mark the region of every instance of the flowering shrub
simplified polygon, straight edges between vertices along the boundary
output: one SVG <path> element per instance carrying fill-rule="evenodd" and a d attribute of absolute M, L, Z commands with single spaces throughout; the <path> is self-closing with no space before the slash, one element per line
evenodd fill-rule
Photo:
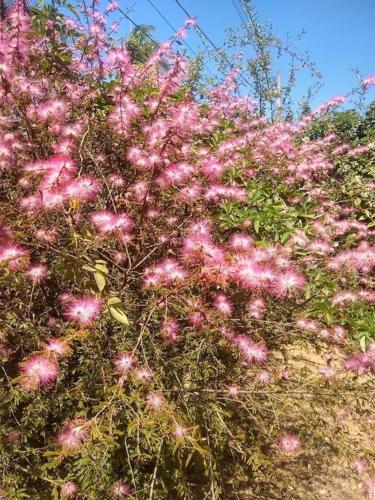
<path fill-rule="evenodd" d="M 251 99 L 235 96 L 235 71 L 199 101 L 188 88 L 188 63 L 172 50 L 175 37 L 155 50 L 144 64 L 134 64 L 125 48 L 112 40 L 108 20 L 117 7 L 114 1 L 104 14 L 86 7 L 81 20 L 66 19 L 47 6 L 32 19 L 16 4 L 1 27 L 0 51 L 1 101 L 0 163 L 1 173 L 0 277 L 2 289 L 0 346 L 2 359 L 1 412 L 2 424 L 1 459 L 4 498 L 304 498 L 328 483 L 338 492 L 352 467 L 363 481 L 363 494 L 373 495 L 375 481 L 369 466 L 375 443 L 367 429 L 371 426 L 370 379 L 375 370 L 373 273 L 375 256 L 370 167 L 374 161 L 373 147 L 344 147 L 333 133 L 311 141 L 307 134 L 317 119 L 344 100 L 340 95 L 295 123 L 271 123 L 258 116 Z M 355 186 L 345 166 L 359 155 L 366 158 L 368 169 L 358 174 Z"/>

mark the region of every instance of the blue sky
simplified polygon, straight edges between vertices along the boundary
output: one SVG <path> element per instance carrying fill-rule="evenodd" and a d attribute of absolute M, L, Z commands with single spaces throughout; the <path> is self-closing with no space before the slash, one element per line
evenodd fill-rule
<path fill-rule="evenodd" d="M 351 90 L 356 85 L 356 76 L 354 70 L 358 68 L 364 77 L 375 73 L 375 34 L 374 30 L 375 8 L 375 0 L 254 0 L 253 4 L 257 10 L 259 21 L 271 21 L 277 35 L 284 37 L 289 34 L 294 40 L 303 29 L 307 33 L 295 45 L 299 52 L 307 51 L 312 61 L 316 63 L 323 76 L 324 85 L 312 103 L 316 105 L 334 96 Z M 199 24 L 219 47 L 224 40 L 226 27 L 237 28 L 241 22 L 232 0 L 180 0 L 190 14 L 198 17 Z M 172 30 L 146 0 L 121 0 L 121 7 L 125 10 L 130 10 L 132 19 L 137 23 L 150 24 L 156 27 L 155 36 L 158 40 L 165 40 L 172 34 Z M 182 25 L 186 16 L 178 6 L 174 0 L 151 0 L 176 29 Z M 300 75 L 295 92 L 297 100 L 302 97 L 310 81 L 310 75 L 306 72 Z M 195 49 L 202 48 L 202 42 L 194 31 L 190 31 L 187 41 Z M 274 69 L 281 69 L 283 74 L 288 73 L 281 60 Z M 127 20 L 123 26 L 123 30 L 129 30 L 130 24 Z M 375 91 L 371 89 L 369 99 L 375 99 Z"/>

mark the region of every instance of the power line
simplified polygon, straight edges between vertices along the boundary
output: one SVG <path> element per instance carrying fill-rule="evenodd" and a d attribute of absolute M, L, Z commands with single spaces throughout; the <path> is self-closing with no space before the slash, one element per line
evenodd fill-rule
<path fill-rule="evenodd" d="M 232 63 L 229 60 L 223 51 L 220 50 L 212 40 L 197 23 L 195 27 L 220 56 L 228 64 L 230 68 L 234 67 Z M 192 17 L 189 13 L 181 3 L 180 0 L 175 0 L 175 1 L 180 8 L 185 14 L 186 16 L 190 18 Z M 251 88 L 251 83 L 242 75 L 244 74 L 239 75 L 246 84 Z"/>
<path fill-rule="evenodd" d="M 177 31 L 176 29 L 163 14 L 155 5 L 152 1 L 153 0 L 146 0 L 154 9 L 159 15 L 168 25 L 173 31 L 175 34 Z M 187 46 L 194 56 L 198 56 L 197 52 L 184 40 L 181 41 Z M 209 66 L 203 61 L 202 62 L 202 63 L 205 69 L 212 75 L 213 75 L 213 73 Z"/>
<path fill-rule="evenodd" d="M 160 46 L 147 32 L 147 31 L 142 28 L 142 26 L 133 21 L 130 16 L 129 16 L 120 8 L 118 8 L 119 12 L 127 19 L 141 32 L 153 43 L 155 47 L 160 48 Z M 212 74 L 212 73 L 209 67 L 204 64 L 204 61 L 203 63 L 204 67 Z M 165 19 L 168 24 L 173 30 L 175 32 L 176 32 L 175 28 Z M 157 8 L 151 4 L 153 3 L 149 0 L 147 0 L 155 9 Z M 193 51 L 194 54 L 194 52 L 192 48 L 189 49 Z M 162 15 L 159 11 L 158 14 Z M 186 45 L 189 45 L 186 43 L 185 41 Z"/>
<path fill-rule="evenodd" d="M 120 8 L 118 8 L 119 12 L 127 19 L 141 32 L 153 43 L 155 47 L 159 48 L 161 46 L 141 27 L 143 26 L 139 25 L 132 20 L 130 16 L 129 16 Z"/>
<path fill-rule="evenodd" d="M 163 14 L 155 5 L 151 0 L 146 0 L 159 15 L 168 25 L 173 31 L 175 34 L 177 31 L 176 29 Z M 184 40 L 181 41 L 189 48 L 189 49 L 195 56 L 196 54 L 196 53 L 192 47 Z"/>
<path fill-rule="evenodd" d="M 246 20 L 242 11 L 239 5 L 237 4 L 236 0 L 232 0 L 232 3 L 242 23 L 246 24 Z"/>

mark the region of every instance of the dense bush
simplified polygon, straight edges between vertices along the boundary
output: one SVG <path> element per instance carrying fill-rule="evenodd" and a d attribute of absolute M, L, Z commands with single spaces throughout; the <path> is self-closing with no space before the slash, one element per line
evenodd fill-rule
<path fill-rule="evenodd" d="M 346 146 L 334 132 L 311 139 L 313 127 L 327 111 L 344 101 L 339 96 L 295 123 L 271 123 L 258 116 L 250 99 L 236 96 L 235 72 L 199 101 L 188 88 L 188 63 L 172 51 L 175 38 L 160 46 L 144 64 L 132 62 L 125 47 L 114 43 L 106 17 L 117 7 L 113 2 L 104 14 L 87 7 L 80 20 L 65 18 L 47 6 L 30 18 L 19 5 L 9 11 L 0 33 L 1 117 L 0 147 L 1 189 L 0 266 L 1 300 L 1 478 L 4 498 L 193 498 L 335 498 L 353 486 L 348 471 L 356 469 L 369 496 L 374 492 L 374 479 L 367 463 L 374 455 L 374 439 L 371 435 L 371 375 L 375 370 L 374 290 L 371 274 L 375 267 L 373 196 L 374 153 L 371 145 Z M 195 22 L 189 18 L 179 36 Z"/>

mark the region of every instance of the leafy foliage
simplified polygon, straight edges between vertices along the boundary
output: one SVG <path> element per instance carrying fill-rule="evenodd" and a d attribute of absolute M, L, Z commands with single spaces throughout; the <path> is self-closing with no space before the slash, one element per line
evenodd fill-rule
<path fill-rule="evenodd" d="M 356 469 L 365 487 L 371 493 L 372 470 L 366 465 L 373 457 L 371 378 L 375 369 L 373 271 L 375 267 L 373 195 L 373 162 L 371 109 L 356 130 L 362 134 L 358 144 L 353 137 L 352 113 L 326 125 L 324 115 L 343 100 L 337 97 L 293 123 L 267 123 L 248 98 L 236 96 L 236 75 L 233 71 L 220 86 L 206 89 L 205 101 L 197 101 L 189 88 L 189 63 L 173 51 L 173 44 L 196 22 L 191 18 L 174 38 L 154 51 L 135 58 L 124 44 L 115 43 L 106 19 L 117 9 L 114 1 L 104 14 L 91 7 L 66 18 L 56 7 L 42 6 L 31 17 L 20 7 L 11 10 L 1 28 L 0 155 L 1 182 L 0 281 L 2 287 L 0 349 L 2 361 L 0 397 L 2 490 L 4 498 L 187 498 L 308 498 L 312 490 L 347 491 L 349 471 Z"/>

